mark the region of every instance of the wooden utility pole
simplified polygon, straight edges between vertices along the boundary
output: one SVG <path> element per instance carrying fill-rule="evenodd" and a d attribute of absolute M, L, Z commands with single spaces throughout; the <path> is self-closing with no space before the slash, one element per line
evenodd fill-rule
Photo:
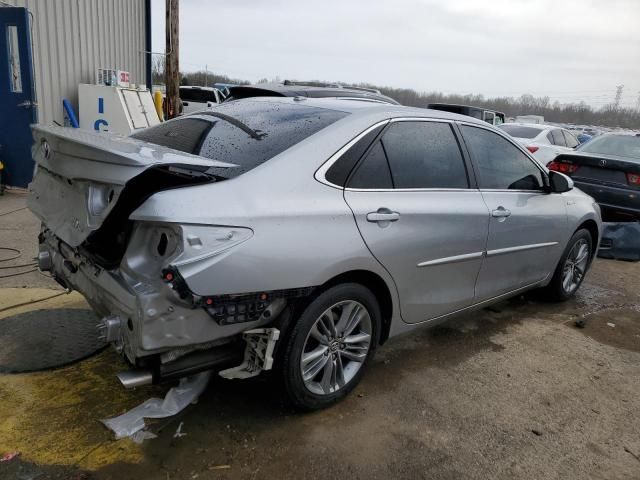
<path fill-rule="evenodd" d="M 180 83 L 179 58 L 179 0 L 166 0 L 166 44 L 165 79 L 166 89 L 165 112 L 165 118 L 169 119 L 178 116 L 179 112 L 179 87 Z"/>

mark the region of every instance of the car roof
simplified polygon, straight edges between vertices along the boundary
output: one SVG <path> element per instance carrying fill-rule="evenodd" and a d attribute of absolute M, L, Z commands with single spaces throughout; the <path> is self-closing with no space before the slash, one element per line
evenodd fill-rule
<path fill-rule="evenodd" d="M 381 120 L 391 118 L 407 117 L 428 118 L 448 120 L 453 120 L 486 126 L 492 126 L 486 122 L 464 115 L 437 110 L 371 101 L 366 98 L 332 97 L 317 98 L 297 97 L 250 97 L 252 98 L 233 100 L 234 101 L 251 101 L 271 103 L 296 104 L 340 111 L 349 113 L 353 115 L 360 115 L 377 116 Z"/>
<path fill-rule="evenodd" d="M 243 98 L 264 96 L 293 97 L 297 96 L 314 98 L 335 97 L 343 97 L 366 98 L 385 102 L 393 104 L 400 104 L 391 98 L 376 92 L 356 88 L 342 87 L 328 87 L 305 85 L 262 84 L 259 85 L 245 85 L 230 87 L 230 96 Z"/>

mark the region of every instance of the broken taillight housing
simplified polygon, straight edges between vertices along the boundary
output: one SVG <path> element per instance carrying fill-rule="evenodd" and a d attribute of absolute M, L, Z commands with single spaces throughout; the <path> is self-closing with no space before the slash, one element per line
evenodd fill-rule
<path fill-rule="evenodd" d="M 578 170 L 578 166 L 573 164 L 561 162 L 552 161 L 547 165 L 548 169 L 559 172 L 565 174 L 572 174 Z"/>
<path fill-rule="evenodd" d="M 626 175 L 627 181 L 629 185 L 636 186 L 640 187 L 640 174 L 630 173 L 626 173 Z"/>

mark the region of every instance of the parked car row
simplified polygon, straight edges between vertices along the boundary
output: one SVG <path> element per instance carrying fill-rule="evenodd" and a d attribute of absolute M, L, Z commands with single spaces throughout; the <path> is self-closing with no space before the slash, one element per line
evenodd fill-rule
<path fill-rule="evenodd" d="M 603 219 L 607 221 L 640 221 L 640 133 L 608 133 L 600 134 L 582 143 L 567 129 L 549 125 L 507 123 L 499 127 L 526 147 L 538 160 L 552 170 L 561 172 L 572 177 L 578 187 L 593 197 L 600 204 Z"/>

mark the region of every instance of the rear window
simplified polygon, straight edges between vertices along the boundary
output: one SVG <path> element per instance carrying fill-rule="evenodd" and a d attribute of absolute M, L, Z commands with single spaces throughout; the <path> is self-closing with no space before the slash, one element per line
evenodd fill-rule
<path fill-rule="evenodd" d="M 603 154 L 620 156 L 632 159 L 640 163 L 640 137 L 631 135 L 605 135 L 592 139 L 577 149 L 582 152 L 598 154 Z"/>
<path fill-rule="evenodd" d="M 179 92 L 180 99 L 184 101 L 188 101 L 206 103 L 207 101 L 212 102 L 216 102 L 216 97 L 214 91 L 208 90 L 189 88 L 181 88 Z"/>
<path fill-rule="evenodd" d="M 525 138 L 530 139 L 534 138 L 541 133 L 542 129 L 534 127 L 523 126 L 510 124 L 503 124 L 498 127 L 510 135 L 515 138 Z"/>
<path fill-rule="evenodd" d="M 239 168 L 213 168 L 209 172 L 227 178 L 232 178 L 252 169 L 337 121 L 345 117 L 349 113 L 339 111 L 296 104 L 273 103 L 261 101 L 242 100 L 237 102 L 225 103 L 208 111 L 175 119 L 135 133 L 130 137 L 216 160 L 236 164 Z"/>

